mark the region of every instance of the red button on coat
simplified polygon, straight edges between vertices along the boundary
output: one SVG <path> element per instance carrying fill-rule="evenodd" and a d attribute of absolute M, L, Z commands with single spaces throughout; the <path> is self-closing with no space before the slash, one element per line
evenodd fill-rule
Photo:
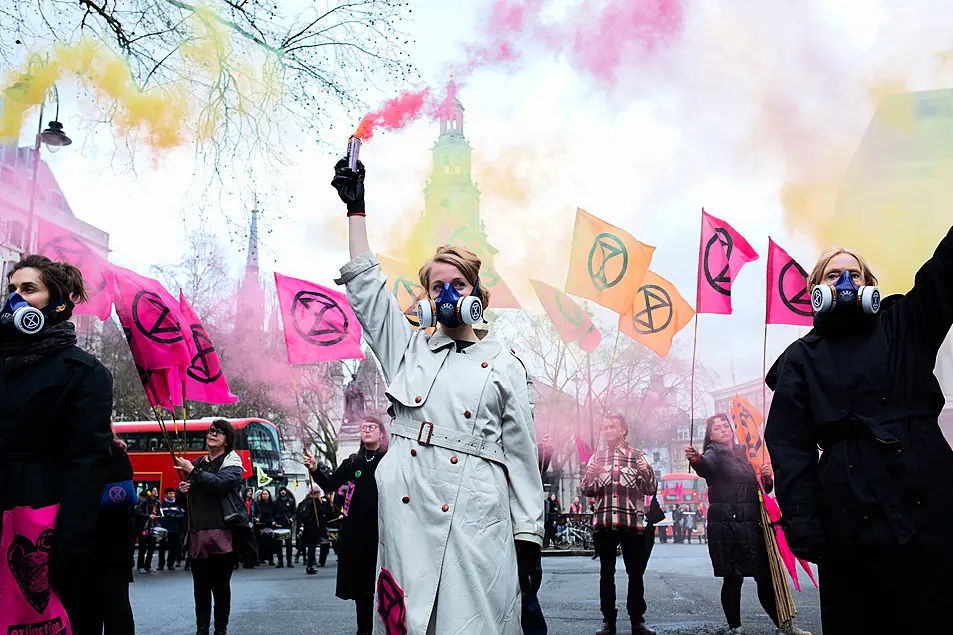
<path fill-rule="evenodd" d="M 487 368 L 489 363 L 484 361 L 481 365 L 482 368 Z"/>
<path fill-rule="evenodd" d="M 418 395 L 418 396 L 415 397 L 415 401 L 416 403 L 420 403 L 422 401 L 422 397 Z"/>
<path fill-rule="evenodd" d="M 409 503 L 410 499 L 407 495 L 402 498 L 402 502 L 406 504 Z"/>
<path fill-rule="evenodd" d="M 452 456 L 450 459 L 451 464 L 456 464 L 458 463 L 458 459 L 456 456 Z"/>
<path fill-rule="evenodd" d="M 411 455 L 416 457 L 417 453 L 416 449 L 411 449 Z"/>
<path fill-rule="evenodd" d="M 465 418 L 470 418 L 472 414 L 471 411 L 467 410 L 464 413 Z"/>
<path fill-rule="evenodd" d="M 450 507 L 446 504 L 443 504 L 441 508 L 443 512 L 447 512 L 449 508 Z"/>

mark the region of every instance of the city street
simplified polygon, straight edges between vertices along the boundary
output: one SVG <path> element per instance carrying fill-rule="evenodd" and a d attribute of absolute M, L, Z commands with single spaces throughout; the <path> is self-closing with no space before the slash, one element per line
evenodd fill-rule
<path fill-rule="evenodd" d="M 253 635 L 277 633 L 347 635 L 354 634 L 353 603 L 334 598 L 336 559 L 332 553 L 327 567 L 314 576 L 306 576 L 303 565 L 290 569 L 259 568 L 249 571 L 239 570 L 233 578 L 232 615 L 229 632 L 235 635 Z M 713 578 L 706 545 L 657 544 L 646 574 L 647 622 L 662 635 L 716 634 L 726 630 L 719 600 L 720 580 Z M 551 635 L 593 634 L 601 625 L 598 595 L 598 562 L 584 556 L 570 557 L 546 557 L 543 561 L 545 575 L 540 597 Z M 179 570 L 139 575 L 131 591 L 138 635 L 175 635 L 194 633 L 192 586 L 189 574 Z M 745 629 L 749 635 L 771 635 L 775 631 L 757 603 L 754 581 L 746 581 L 742 600 Z M 808 580 L 809 589 L 794 595 L 800 612 L 797 624 L 815 634 L 820 633 L 818 594 Z M 620 613 L 624 615 L 624 570 L 620 556 L 617 569 Z M 620 621 L 619 635 L 630 633 L 628 623 Z"/>

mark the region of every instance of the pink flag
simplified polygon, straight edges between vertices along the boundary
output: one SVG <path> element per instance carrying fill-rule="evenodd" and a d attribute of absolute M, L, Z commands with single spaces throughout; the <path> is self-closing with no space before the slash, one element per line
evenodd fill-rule
<path fill-rule="evenodd" d="M 216 351 L 205 328 L 192 308 L 187 302 L 180 288 L 180 313 L 185 322 L 183 328 L 191 357 L 190 362 L 184 373 L 184 398 L 209 404 L 225 404 L 238 402 L 238 397 L 231 393 Z"/>
<path fill-rule="evenodd" d="M 780 521 L 782 513 L 775 499 L 765 493 L 762 486 L 762 498 L 777 541 L 782 560 L 797 590 L 801 591 L 795 562 L 798 561 L 816 587 L 818 587 L 808 562 L 796 559 L 789 547 Z"/>
<path fill-rule="evenodd" d="M 87 302 L 77 305 L 73 313 L 79 315 L 94 315 L 103 321 L 110 317 L 114 300 L 113 293 L 113 278 L 108 260 L 96 252 L 89 242 L 66 229 L 42 219 L 37 219 L 37 253 L 56 261 L 65 261 L 79 268 L 82 272 L 88 297 Z"/>
<path fill-rule="evenodd" d="M 182 377 L 180 370 L 189 366 L 191 359 L 183 330 L 178 304 L 160 283 L 124 268 L 113 266 L 112 271 L 115 281 L 115 306 L 138 371 L 151 404 L 167 407 L 182 405 Z"/>
<path fill-rule="evenodd" d="M 708 214 L 702 208 L 702 223 L 698 270 L 696 313 L 732 314 L 731 297 L 732 283 L 745 263 L 756 260 L 758 255 L 744 238 L 729 225 L 723 221 Z"/>
<path fill-rule="evenodd" d="M 803 268 L 769 237 L 769 250 L 767 270 L 766 324 L 784 324 L 800 326 L 813 326 L 811 295 L 807 287 L 808 274 Z"/>
<path fill-rule="evenodd" d="M 578 435 L 575 440 L 579 457 L 580 464 L 587 464 L 593 454 L 592 450 Z"/>
<path fill-rule="evenodd" d="M 289 364 L 311 363 L 347 359 L 365 359 L 361 350 L 361 327 L 344 294 L 310 282 L 284 276 L 275 272 L 275 279 L 278 298 L 282 314 L 282 320 Z"/>

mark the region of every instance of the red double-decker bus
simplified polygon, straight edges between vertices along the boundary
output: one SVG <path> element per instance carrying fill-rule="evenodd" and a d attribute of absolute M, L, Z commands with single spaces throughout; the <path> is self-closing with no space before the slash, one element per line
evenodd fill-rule
<path fill-rule="evenodd" d="M 162 431 L 156 421 L 139 422 L 114 422 L 113 427 L 126 443 L 134 472 L 134 484 L 138 492 L 146 488 L 157 487 L 160 493 L 166 488 L 177 487 L 180 479 L 168 451 Z M 279 484 L 284 484 L 285 478 L 281 459 L 278 433 L 274 424 L 262 419 L 249 418 L 245 419 L 228 419 L 236 431 L 235 450 L 242 460 L 243 468 L 243 478 L 248 486 L 256 486 L 259 466 L 266 475 Z M 186 457 L 192 461 L 206 454 L 205 439 L 209 425 L 218 417 L 211 417 L 198 420 L 164 424 L 178 456 L 185 442 L 187 450 Z"/>
<path fill-rule="evenodd" d="M 658 482 L 658 493 L 662 507 L 666 515 L 666 519 L 657 525 L 659 538 L 663 541 L 673 537 L 672 520 L 672 512 L 675 505 L 679 505 L 682 511 L 688 514 L 689 525 L 692 529 L 696 526 L 699 513 L 703 504 L 707 507 L 707 482 L 696 474 L 688 473 L 672 473 L 662 477 Z"/>

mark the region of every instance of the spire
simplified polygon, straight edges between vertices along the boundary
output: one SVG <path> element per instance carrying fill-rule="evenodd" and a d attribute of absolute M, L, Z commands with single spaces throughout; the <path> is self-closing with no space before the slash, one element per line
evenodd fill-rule
<path fill-rule="evenodd" d="M 246 265 L 246 271 L 253 271 L 257 272 L 259 268 L 258 243 L 258 231 L 257 218 L 258 214 L 257 205 L 257 197 L 256 200 L 256 205 L 251 212 L 252 217 L 249 235 L 249 240 Z"/>
<path fill-rule="evenodd" d="M 440 137 L 448 135 L 459 136 L 463 136 L 463 120 L 464 108 L 457 96 L 457 86 L 453 80 L 452 69 L 451 70 L 451 78 L 447 85 L 447 89 L 446 98 L 439 107 L 438 112 L 440 123 Z"/>

